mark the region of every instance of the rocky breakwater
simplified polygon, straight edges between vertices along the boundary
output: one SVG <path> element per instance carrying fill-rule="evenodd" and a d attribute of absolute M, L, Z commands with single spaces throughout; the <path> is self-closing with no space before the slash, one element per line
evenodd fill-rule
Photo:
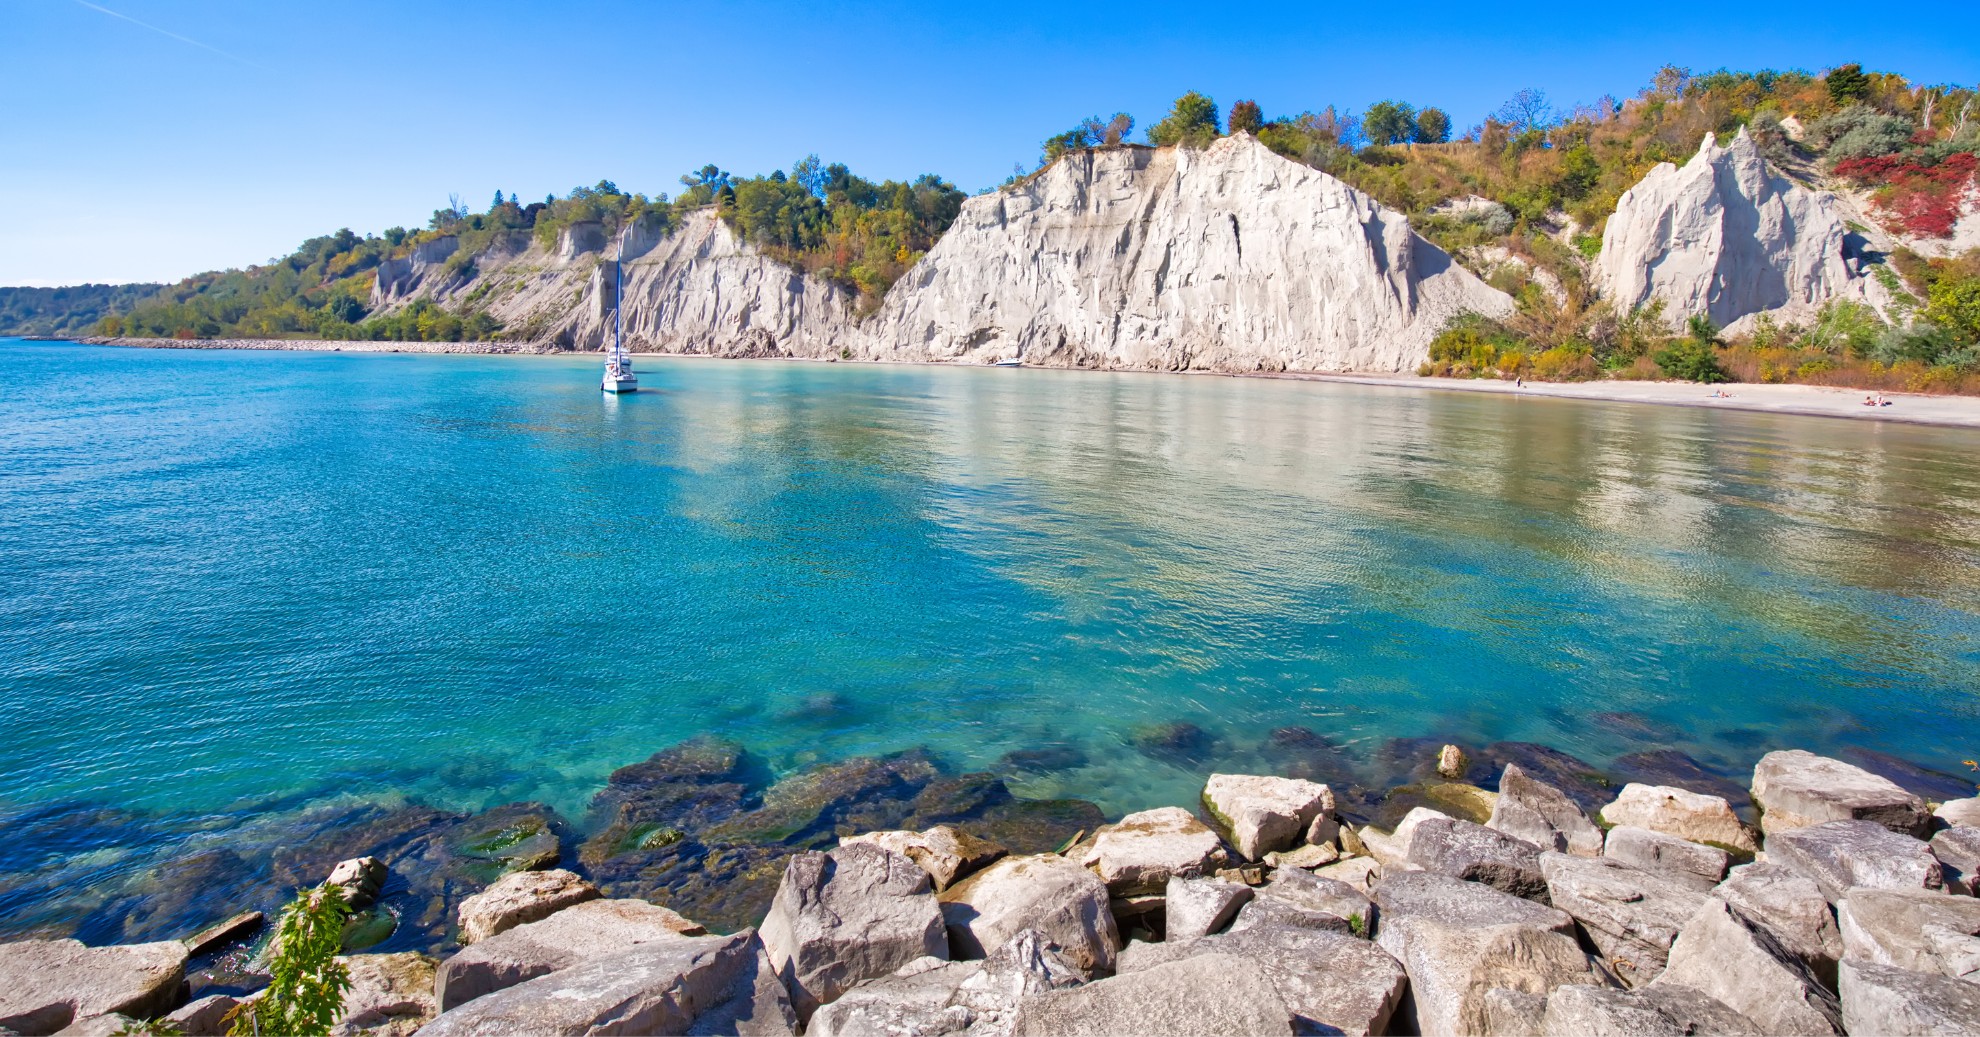
<path fill-rule="evenodd" d="M 1763 819 L 1757 830 L 1713 790 L 1630 783 L 1590 808 L 1588 789 L 1554 785 L 1543 753 L 1484 778 L 1497 791 L 1452 778 L 1430 788 L 1456 815 L 1422 804 L 1421 787 L 1371 798 L 1298 777 L 1211 775 L 1197 812 L 1173 807 L 1137 813 L 1046 850 L 1008 848 L 986 833 L 1038 834 L 1008 817 L 824 837 L 778 861 L 760 925 L 723 935 L 648 900 L 615 896 L 568 871 L 509 873 L 458 907 L 465 949 L 441 962 L 415 955 L 350 955 L 354 986 L 337 1032 L 446 1035 L 507 1033 L 968 1034 L 1584 1034 L 1588 1033 L 1927 1034 L 1980 1032 L 1980 901 L 1968 894 L 1980 799 L 1933 804 L 1881 775 L 1806 752 L 1774 752 L 1758 762 L 1750 794 Z M 175 942 L 95 949 L 60 940 L 0 945 L 0 1027 L 20 1034 L 108 1032 L 159 1017 L 190 1034 L 214 1033 L 231 995 L 180 1004 L 186 947 Z M 644 843 L 642 811 L 697 815 L 702 831 L 756 813 L 749 826 L 792 824 L 793 808 L 721 809 L 739 761 L 719 743 L 697 742 L 661 754 L 624 779 L 608 803 L 627 824 L 610 838 Z M 351 860 L 332 875 L 362 899 L 378 865 Z M 911 757 L 869 764 L 904 781 Z M 1444 753 L 1444 770 L 1471 776 L 1462 754 Z"/>
<path fill-rule="evenodd" d="M 1660 164 L 1622 196 L 1605 229 L 1599 261 L 1603 295 L 1622 313 L 1662 300 L 1666 317 L 1681 320 L 1700 314 L 1736 331 L 1759 314 L 1772 313 L 1785 320 L 1806 321 L 1828 300 L 1844 299 L 1884 306 L 1888 296 L 1864 266 L 1860 240 L 1850 232 L 1834 195 L 1804 188 L 1771 170 L 1743 126 L 1729 144 L 1721 146 L 1710 133 L 1686 165 Z"/>

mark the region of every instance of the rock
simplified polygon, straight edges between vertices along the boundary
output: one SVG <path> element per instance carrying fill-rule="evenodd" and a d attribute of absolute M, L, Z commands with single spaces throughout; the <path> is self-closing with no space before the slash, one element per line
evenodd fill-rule
<path fill-rule="evenodd" d="M 1300 869 L 1310 871 L 1337 862 L 1341 856 L 1333 846 L 1323 844 L 1302 846 L 1294 850 L 1267 854 L 1264 859 L 1266 866 L 1275 869 Z"/>
<path fill-rule="evenodd" d="M 1016 1010 L 1027 998 L 1053 990 L 1069 989 L 1084 981 L 1078 969 L 1062 957 L 1044 934 L 1035 930 L 1022 930 L 983 960 L 981 968 L 960 982 L 950 1003 L 968 1008 L 972 1017 L 970 1037 L 1006 1037 L 1014 1026 Z"/>
<path fill-rule="evenodd" d="M 1980 828 L 1958 825 L 1935 834 L 1928 845 L 1934 856 L 1940 863 L 1945 886 L 1948 891 L 1971 896 L 1980 895 L 1980 858 Z"/>
<path fill-rule="evenodd" d="M 189 957 L 200 957 L 217 951 L 229 945 L 246 939 L 261 928 L 265 920 L 261 911 L 245 911 L 205 929 L 185 940 Z"/>
<path fill-rule="evenodd" d="M 1980 986 L 1947 977 L 1870 963 L 1846 960 L 1840 966 L 1840 987 L 1843 1025 L 1848 1033 L 1884 1035 L 1888 1037 L 1940 1037 L 1944 1035 L 1980 1033 Z"/>
<path fill-rule="evenodd" d="M 1972 795 L 1977 787 L 1971 777 L 1949 774 L 1928 769 L 1899 757 L 1862 747 L 1845 746 L 1838 751 L 1843 760 L 1871 773 L 1886 778 L 1929 803 L 1958 799 Z"/>
<path fill-rule="evenodd" d="M 948 958 L 949 949 L 942 911 L 932 892 L 927 872 L 903 855 L 874 845 L 855 844 L 824 853 L 803 853 L 792 860 L 759 933 L 773 969 L 783 979 L 800 1021 L 807 1020 L 818 1005 L 832 1001 L 858 981 L 885 975 L 916 959 L 928 956 Z"/>
<path fill-rule="evenodd" d="M 1947 825 L 1958 827 L 1980 827 L 1980 796 L 1944 801 L 1933 812 L 1934 816 Z"/>
<path fill-rule="evenodd" d="M 1372 820 L 1379 826 L 1399 826 L 1404 818 L 1420 808 L 1479 824 L 1488 821 L 1496 805 L 1498 794 L 1470 784 L 1440 782 L 1432 784 L 1406 785 L 1390 789 L 1373 809 Z"/>
<path fill-rule="evenodd" d="M 1491 987 L 1480 997 L 1477 1014 L 1482 1023 L 1476 1033 L 1508 1037 L 1524 1037 L 1540 1034 L 1545 1022 L 1545 1014 L 1548 1000 L 1547 996 L 1501 987 Z"/>
<path fill-rule="evenodd" d="M 1328 786 L 1298 779 L 1245 775 L 1212 774 L 1201 795 L 1205 808 L 1226 832 L 1240 855 L 1251 861 L 1261 860 L 1267 852 L 1291 849 L 1300 842 L 1317 817 L 1334 813 L 1334 797 Z"/>
<path fill-rule="evenodd" d="M 1676 1036 L 1699 1033 L 1764 1037 L 1765 1031 L 1733 1009 L 1701 993 L 1677 986 L 1634 991 L 1585 986 L 1562 986 L 1546 1000 L 1544 1015 L 1537 1032 L 1544 1037 L 1580 1037 L 1615 1034 L 1644 1035 L 1666 1034 Z"/>
<path fill-rule="evenodd" d="M 1798 750 L 1770 752 L 1756 764 L 1753 780 L 1753 797 L 1763 810 L 1761 829 L 1769 837 L 1781 832 L 1831 821 L 1858 820 L 1874 822 L 1902 835 L 1923 836 L 1928 832 L 1929 818 L 1923 800 L 1889 780 L 1843 762 Z"/>
<path fill-rule="evenodd" d="M 567 907 L 602 897 L 600 891 L 590 883 L 565 870 L 511 872 L 483 891 L 464 900 L 458 909 L 461 945 L 469 945 L 520 925 L 539 920 Z"/>
<path fill-rule="evenodd" d="M 1215 832 L 1181 807 L 1165 807 L 1128 815 L 1116 824 L 1101 827 L 1080 861 L 1098 874 L 1115 896 L 1161 892 L 1171 876 L 1195 877 L 1213 872 L 1221 853 L 1221 841 Z"/>
<path fill-rule="evenodd" d="M 1857 888 L 1848 890 L 1835 906 L 1846 959 L 1967 979 L 1980 971 L 1980 900 L 1933 891 Z"/>
<path fill-rule="evenodd" d="M 1605 229 L 1599 263 L 1602 292 L 1622 314 L 1658 299 L 1668 304 L 1667 316 L 1678 321 L 1703 313 L 1722 327 L 1753 314 L 1784 310 L 1783 320 L 1805 320 L 1829 299 L 1882 299 L 1868 276 L 1845 257 L 1846 223 L 1832 193 L 1810 191 L 1770 171 L 1745 127 L 1723 148 L 1708 133 L 1695 156 L 1683 168 L 1661 163 L 1622 196 Z"/>
<path fill-rule="evenodd" d="M 1144 726 L 1133 732 L 1132 741 L 1137 750 L 1152 759 L 1182 769 L 1193 769 L 1209 758 L 1216 751 L 1217 737 L 1197 725 L 1186 721 L 1174 721 Z"/>
<path fill-rule="evenodd" d="M 1693 843 L 1706 844 L 1749 856 L 1758 852 L 1759 846 L 1754 834 L 1739 818 L 1728 801 L 1720 797 L 1691 792 L 1681 788 L 1630 783 L 1625 785 L 1615 800 L 1602 809 L 1601 817 L 1609 826 L 1628 826 L 1660 833 Z"/>
<path fill-rule="evenodd" d="M 1515 764 L 1526 774 L 1563 792 L 1586 812 L 1596 811 L 1613 797 L 1613 784 L 1597 767 L 1572 755 L 1541 744 L 1509 741 L 1492 743 L 1483 750 L 1482 755 L 1490 773 L 1500 773 L 1508 764 Z"/>
<path fill-rule="evenodd" d="M 1410 842 L 1409 861 L 1430 872 L 1484 884 L 1511 894 L 1545 902 L 1548 887 L 1539 865 L 1540 848 L 1509 835 L 1465 821 L 1432 818 L 1418 825 Z"/>
<path fill-rule="evenodd" d="M 1129 1034 L 1294 1034 L 1293 1014 L 1270 983 L 1233 955 L 1206 953 L 1080 986 L 1038 994 L 1023 1001 L 1018 1007 L 1011 1033 L 1028 1037 L 1062 1037 Z"/>
<path fill-rule="evenodd" d="M 524 924 L 474 943 L 442 963 L 435 976 L 436 999 L 441 1012 L 446 1013 L 484 995 L 584 963 L 620 954 L 642 944 L 686 939 L 705 931 L 667 908 L 636 900 L 594 900 L 569 907 L 538 921 Z"/>
<path fill-rule="evenodd" d="M 52 1033 L 92 1016 L 119 1014 L 142 1019 L 162 1014 L 176 1003 L 188 956 L 186 946 L 179 941 L 92 948 L 73 940 L 33 940 L 0 944 L 0 1028 L 28 1037 Z"/>
<path fill-rule="evenodd" d="M 375 857 L 364 856 L 341 861 L 334 866 L 323 885 L 339 887 L 347 905 L 354 911 L 362 911 L 373 903 L 387 876 L 387 866 Z"/>
<path fill-rule="evenodd" d="M 1628 754 L 1617 758 L 1613 765 L 1616 774 L 1630 782 L 1656 787 L 1675 787 L 1696 793 L 1712 795 L 1726 800 L 1742 820 L 1753 815 L 1754 809 L 1750 793 L 1743 781 L 1734 781 L 1678 750 L 1664 749 Z"/>
<path fill-rule="evenodd" d="M 407 1037 L 436 1015 L 435 995 L 436 961 L 424 954 L 409 953 L 352 955 L 338 958 L 348 969 L 351 984 L 344 996 L 342 1016 L 331 1030 L 332 1037 L 354 1037 L 367 1033 L 390 1037 Z"/>
<path fill-rule="evenodd" d="M 944 891 L 939 897 L 952 957 L 963 959 L 980 958 L 1026 929 L 1038 930 L 1072 964 L 1088 975 L 1111 972 L 1119 939 L 1106 886 L 1088 870 L 1056 854 L 1022 857 L 1006 857 Z"/>
<path fill-rule="evenodd" d="M 1469 768 L 1469 758 L 1461 748 L 1452 744 L 1446 744 L 1439 750 L 1436 771 L 1437 775 L 1452 781 L 1460 781 L 1464 779 Z"/>
<path fill-rule="evenodd" d="M 646 1034 L 687 1033 L 697 1019 L 722 1005 L 756 957 L 754 934 L 748 930 L 731 936 L 680 937 L 641 944 L 487 994 L 443 1013 L 419 1031 L 422 1037 L 495 1037 L 511 1035 L 610 1033 Z M 580 905 L 533 925 L 543 925 L 589 906 Z M 493 938 L 491 943 L 530 928 L 525 926 Z"/>
<path fill-rule="evenodd" d="M 1318 876 L 1344 882 L 1366 893 L 1371 891 L 1381 875 L 1381 866 L 1371 857 L 1357 857 L 1317 869 L 1313 872 Z"/>
<path fill-rule="evenodd" d="M 1809 877 L 1781 863 L 1757 862 L 1732 869 L 1726 880 L 1714 889 L 1710 895 L 1727 903 L 1742 919 L 1767 931 L 1782 947 L 1800 959 L 1827 988 L 1834 989 L 1836 965 L 1844 950 L 1836 921 L 1819 887 Z"/>
<path fill-rule="evenodd" d="M 1603 832 L 1560 790 L 1527 776 L 1517 765 L 1508 763 L 1500 780 L 1499 797 L 1485 826 L 1539 847 L 1589 857 L 1600 855 L 1603 843 Z"/>
<path fill-rule="evenodd" d="M 93 1016 L 77 1021 L 59 1031 L 59 1037 L 117 1037 L 121 1034 L 132 1033 L 143 1025 L 141 1021 L 125 1015 L 113 1014 Z"/>
<path fill-rule="evenodd" d="M 1309 929 L 1334 932 L 1346 936 L 1358 935 L 1349 920 L 1342 915 L 1310 909 L 1286 899 L 1257 897 L 1243 906 L 1228 931 L 1245 931 L 1269 928 Z"/>
<path fill-rule="evenodd" d="M 1840 1007 L 1803 962 L 1774 939 L 1766 929 L 1747 922 L 1722 901 L 1708 898 L 1683 928 L 1670 953 L 1666 969 L 1654 986 L 1683 986 L 1702 992 L 1739 1012 L 1769 1034 L 1824 1035 L 1840 1033 Z"/>
<path fill-rule="evenodd" d="M 202 997 L 169 1013 L 163 1017 L 166 1022 L 177 1028 L 184 1037 L 225 1037 L 230 1027 L 226 1017 L 243 1003 L 241 999 L 228 995 L 221 994 Z"/>
<path fill-rule="evenodd" d="M 910 1034 L 922 1037 L 965 1032 L 975 1017 L 967 1006 L 951 1003 L 960 984 L 983 967 L 977 962 L 947 962 L 931 957 L 914 960 L 890 975 L 859 982 L 837 999 L 819 1008 L 806 1027 L 806 1037 L 863 1037 L 870 1034 Z"/>
<path fill-rule="evenodd" d="M 1480 884 L 1426 872 L 1402 872 L 1385 876 L 1374 888 L 1372 899 L 1383 921 L 1407 915 L 1425 915 L 1458 927 L 1484 927 L 1515 924 L 1571 935 L 1576 931 L 1573 919 L 1563 911 Z M 1396 949 L 1383 944 L 1393 955 Z"/>
<path fill-rule="evenodd" d="M 1605 856 L 1701 890 L 1708 890 L 1719 883 L 1727 871 L 1731 859 L 1724 850 L 1687 841 L 1671 835 L 1631 826 L 1622 826 L 1610 830 L 1604 850 Z"/>
<path fill-rule="evenodd" d="M 1433 809 L 1418 807 L 1410 810 L 1396 825 L 1392 832 L 1386 833 L 1374 828 L 1365 827 L 1356 832 L 1356 838 L 1379 864 L 1395 868 L 1414 867 L 1409 858 L 1411 845 L 1417 828 L 1424 822 L 1437 819 L 1452 820 L 1449 816 Z"/>
<path fill-rule="evenodd" d="M 1136 944 L 1121 955 L 1121 973 L 1135 972 L 1197 954 L 1212 953 L 1231 955 L 1268 979 L 1295 1017 L 1295 1031 L 1302 1034 L 1378 1034 L 1388 1032 L 1388 1024 L 1403 999 L 1408 979 L 1402 968 L 1388 953 L 1364 940 L 1332 932 L 1297 928 L 1263 927 L 1208 937 L 1191 943 Z"/>
<path fill-rule="evenodd" d="M 1172 876 L 1165 890 L 1166 912 L 1165 940 L 1181 943 L 1219 932 L 1229 924 L 1243 906 L 1253 898 L 1253 890 L 1245 885 L 1214 879 L 1188 879 Z"/>
<path fill-rule="evenodd" d="M 1703 903 L 1705 893 L 1610 858 L 1583 858 L 1551 851 L 1541 855 L 1541 866 L 1548 882 L 1553 906 L 1567 912 L 1580 924 L 1613 971 L 1631 986 L 1642 986 L 1663 971 L 1670 948 L 1681 929 Z"/>
<path fill-rule="evenodd" d="M 1853 886 L 1863 886 L 1880 889 L 1942 889 L 1942 869 L 1924 842 L 1893 832 L 1874 821 L 1832 821 L 1770 833 L 1765 843 L 1769 859 L 1796 869 L 1812 878 L 1832 904 Z"/>
<path fill-rule="evenodd" d="M 717 1005 L 701 1013 L 687 1033 L 692 1037 L 793 1037 L 798 1031 L 798 1021 L 787 991 L 758 939 L 752 943 L 753 954 L 733 980 L 727 993 Z"/>
<path fill-rule="evenodd" d="M 938 825 L 921 832 L 903 831 L 876 832 L 844 837 L 839 841 L 842 846 L 857 843 L 870 843 L 905 855 L 928 873 L 934 890 L 940 892 L 958 880 L 1006 854 L 1006 850 L 998 844 L 975 838 L 949 825 Z"/>
<path fill-rule="evenodd" d="M 1262 924 L 1263 916 L 1254 910 L 1269 900 L 1283 902 L 1302 911 L 1338 919 L 1346 923 L 1346 930 L 1365 936 L 1373 932 L 1377 919 L 1373 902 L 1363 891 L 1350 884 L 1295 869 L 1277 872 L 1269 883 L 1257 890 L 1253 902 L 1240 913 L 1239 922 L 1246 929 Z M 1322 923 L 1321 928 L 1335 928 L 1330 924 Z"/>

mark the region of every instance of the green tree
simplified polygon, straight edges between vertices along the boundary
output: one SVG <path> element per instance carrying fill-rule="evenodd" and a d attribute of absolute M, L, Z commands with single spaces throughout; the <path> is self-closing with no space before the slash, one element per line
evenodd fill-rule
<path fill-rule="evenodd" d="M 1980 342 L 1980 277 L 1965 277 L 1941 276 L 1928 290 L 1926 315 L 1928 319 L 1952 331 L 1969 343 Z"/>
<path fill-rule="evenodd" d="M 1233 133 L 1242 132 L 1256 134 L 1264 122 L 1260 106 L 1253 100 L 1240 100 L 1232 106 L 1228 119 L 1229 130 Z"/>
<path fill-rule="evenodd" d="M 1384 145 L 1407 142 L 1414 138 L 1416 127 L 1416 113 L 1410 104 L 1394 100 L 1384 100 L 1371 105 L 1364 114 L 1362 121 L 1362 130 L 1371 145 Z"/>
<path fill-rule="evenodd" d="M 348 969 L 335 959 L 341 949 L 343 928 L 351 913 L 340 887 L 327 884 L 314 891 L 304 891 L 283 911 L 272 942 L 269 963 L 270 984 L 261 998 L 243 1003 L 232 1015 L 230 1033 L 236 1037 L 263 1034 L 301 1035 L 326 1034 L 341 1014 L 344 995 L 351 987 Z"/>
<path fill-rule="evenodd" d="M 1869 92 L 1869 77 L 1863 72 L 1860 64 L 1850 63 L 1831 69 L 1823 79 L 1831 100 L 1839 106 L 1863 100 Z"/>
<path fill-rule="evenodd" d="M 1419 143 L 1443 143 L 1449 140 L 1451 129 L 1450 119 L 1443 110 L 1433 107 L 1425 107 L 1416 114 L 1414 140 Z"/>
<path fill-rule="evenodd" d="M 1198 147 L 1207 145 L 1221 134 L 1216 104 L 1213 99 L 1194 91 L 1189 91 L 1177 99 L 1169 115 L 1148 130 L 1149 143 L 1159 146 L 1179 144 Z"/>

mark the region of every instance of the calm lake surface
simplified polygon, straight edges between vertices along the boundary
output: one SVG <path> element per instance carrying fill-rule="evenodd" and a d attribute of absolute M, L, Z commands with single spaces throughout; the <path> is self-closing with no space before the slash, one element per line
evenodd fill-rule
<path fill-rule="evenodd" d="M 600 398 L 595 359 L 132 350 L 0 341 L 0 806 L 87 802 L 148 811 L 217 814 L 318 795 L 396 793 L 454 810 L 536 798 L 577 816 L 611 771 L 697 732 L 738 738 L 776 768 L 925 745 L 955 768 L 986 768 L 1012 749 L 1071 746 L 1085 764 L 1015 781 L 1021 795 L 1087 797 L 1111 813 L 1193 800 L 1205 770 L 1243 766 L 1272 729 L 1302 725 L 1368 757 L 1393 737 L 1542 742 L 1595 762 L 1667 746 L 1735 776 L 1771 747 L 1871 748 L 1949 772 L 1980 751 L 1980 434 L 1887 424 L 1270 380 L 779 362 L 642 361 L 636 397 Z M 1176 720 L 1199 725 L 1213 744 L 1200 767 L 1137 752 L 1136 734 Z"/>

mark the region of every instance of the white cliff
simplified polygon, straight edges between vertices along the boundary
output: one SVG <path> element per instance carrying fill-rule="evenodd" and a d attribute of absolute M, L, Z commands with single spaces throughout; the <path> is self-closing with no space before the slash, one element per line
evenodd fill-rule
<path fill-rule="evenodd" d="M 1723 327 L 1762 313 L 1776 313 L 1789 320 L 1804 320 L 1830 299 L 1851 299 L 1881 305 L 1885 294 L 1846 247 L 1849 231 L 1834 194 L 1808 190 L 1771 171 L 1744 127 L 1728 146 L 1721 147 L 1709 133 L 1695 156 L 1681 168 L 1668 163 L 1658 165 L 1622 197 L 1604 232 L 1600 261 L 1602 290 L 1619 311 L 1627 312 L 1661 298 L 1667 318 L 1679 320 L 1704 313 Z"/>
<path fill-rule="evenodd" d="M 971 199 L 936 247 L 897 283 L 863 333 L 858 355 L 877 359 L 986 360 L 1015 356 L 1041 365 L 1170 370 L 1411 371 L 1426 358 L 1428 341 L 1449 317 L 1464 309 L 1503 315 L 1512 303 L 1411 231 L 1405 218 L 1324 173 L 1285 159 L 1246 135 L 1234 135 L 1203 150 L 1125 147 L 1076 152 L 1020 185 Z"/>

